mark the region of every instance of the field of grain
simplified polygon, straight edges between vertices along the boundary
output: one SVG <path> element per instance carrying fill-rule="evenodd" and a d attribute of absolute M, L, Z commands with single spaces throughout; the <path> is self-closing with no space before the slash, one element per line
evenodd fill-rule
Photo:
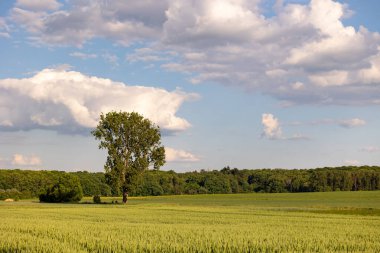
<path fill-rule="evenodd" d="M 34 200 L 9 203 L 0 202 L 0 252 L 380 252 L 380 191 L 370 192 L 340 192 L 318 193 L 210 195 L 176 196 L 130 198 L 128 205 L 98 204 L 42 204 Z"/>

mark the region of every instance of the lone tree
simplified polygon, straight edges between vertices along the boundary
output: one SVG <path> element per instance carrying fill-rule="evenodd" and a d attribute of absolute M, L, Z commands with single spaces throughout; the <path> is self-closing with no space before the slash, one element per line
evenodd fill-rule
<path fill-rule="evenodd" d="M 161 136 L 159 128 L 149 120 L 135 112 L 130 113 L 126 112 L 113 112 L 105 114 L 101 114 L 99 123 L 92 133 L 96 139 L 100 140 L 99 149 L 108 149 L 108 156 L 104 166 L 106 173 L 107 182 L 116 193 L 122 192 L 123 196 L 123 203 L 127 202 L 128 193 L 131 189 L 132 184 L 141 173 L 153 165 L 153 168 L 158 170 L 165 162 L 165 150 L 161 143 Z"/>

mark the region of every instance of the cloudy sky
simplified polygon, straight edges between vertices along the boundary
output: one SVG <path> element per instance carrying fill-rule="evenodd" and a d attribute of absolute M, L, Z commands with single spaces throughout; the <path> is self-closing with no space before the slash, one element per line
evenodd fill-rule
<path fill-rule="evenodd" d="M 380 23 L 377 16 L 380 11 L 380 2 L 373 0 L 193 0 L 189 1 L 163 0 L 114 1 L 110 0 L 17 0 L 0 2 L 0 168 L 10 168 L 102 171 L 106 156 L 105 152 L 100 150 L 90 132 L 97 124 L 100 113 L 114 110 L 137 111 L 161 127 L 167 156 L 166 170 L 184 171 L 204 169 L 220 169 L 225 166 L 244 168 L 307 168 L 348 165 L 380 165 Z"/>

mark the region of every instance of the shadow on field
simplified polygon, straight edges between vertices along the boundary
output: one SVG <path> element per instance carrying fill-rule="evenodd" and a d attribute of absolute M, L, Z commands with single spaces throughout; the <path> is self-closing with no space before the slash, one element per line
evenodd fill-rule
<path fill-rule="evenodd" d="M 88 201 L 80 202 L 50 202 L 52 203 L 47 202 L 35 201 L 30 201 L 30 203 L 39 204 L 76 204 L 93 205 L 123 205 L 125 204 L 121 201 L 115 202 L 106 202 L 96 203 Z"/>
<path fill-rule="evenodd" d="M 85 202 L 80 202 L 77 204 L 93 205 L 123 205 L 125 204 L 121 201 L 104 202 L 96 203 L 89 201 L 83 201 Z"/>

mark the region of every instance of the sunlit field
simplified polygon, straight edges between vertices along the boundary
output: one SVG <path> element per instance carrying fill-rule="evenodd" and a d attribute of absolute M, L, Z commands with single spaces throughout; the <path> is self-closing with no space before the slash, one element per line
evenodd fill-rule
<path fill-rule="evenodd" d="M 365 192 L 296 193 L 288 194 L 252 194 L 173 196 L 130 198 L 127 205 L 109 203 L 114 199 L 101 199 L 107 204 L 42 204 L 35 200 L 0 203 L 0 214 L 2 218 L 0 226 L 0 252 L 380 252 L 380 191 Z M 91 202 L 91 199 L 84 199 L 83 202 Z"/>

